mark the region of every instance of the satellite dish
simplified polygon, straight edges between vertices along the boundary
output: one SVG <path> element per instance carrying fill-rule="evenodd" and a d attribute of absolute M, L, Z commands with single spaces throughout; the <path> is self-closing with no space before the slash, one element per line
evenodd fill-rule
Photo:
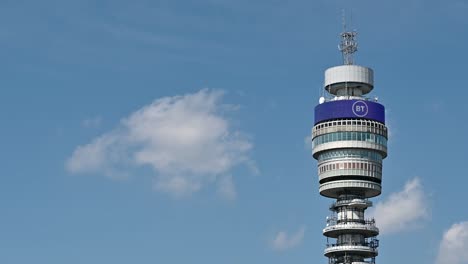
<path fill-rule="evenodd" d="M 319 104 L 321 104 L 325 102 L 325 98 L 324 97 L 320 97 L 319 102 Z"/>

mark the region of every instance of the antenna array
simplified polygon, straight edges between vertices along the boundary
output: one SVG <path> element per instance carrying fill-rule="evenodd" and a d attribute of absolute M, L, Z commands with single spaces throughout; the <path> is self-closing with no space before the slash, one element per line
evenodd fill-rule
<path fill-rule="evenodd" d="M 353 54 L 357 51 L 358 45 L 355 39 L 358 32 L 354 31 L 345 31 L 341 33 L 341 42 L 339 46 L 339 50 L 342 52 L 343 58 L 343 63 L 346 65 L 351 65 L 354 63 Z"/>

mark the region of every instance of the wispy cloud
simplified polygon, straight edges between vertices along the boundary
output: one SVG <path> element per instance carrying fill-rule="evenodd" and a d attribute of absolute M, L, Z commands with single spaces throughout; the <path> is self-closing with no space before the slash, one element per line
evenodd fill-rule
<path fill-rule="evenodd" d="M 102 121 L 102 118 L 100 116 L 96 116 L 96 117 L 84 119 L 82 122 L 82 126 L 88 128 L 95 128 L 100 126 Z"/>
<path fill-rule="evenodd" d="M 294 248 L 298 246 L 302 243 L 305 234 L 306 228 L 307 227 L 303 226 L 296 232 L 291 234 L 289 234 L 285 231 L 278 231 L 274 238 L 270 243 L 272 248 L 277 251 L 283 251 Z"/>
<path fill-rule="evenodd" d="M 309 150 L 313 149 L 312 148 L 312 135 L 308 135 L 310 136 L 306 136 L 304 139 L 304 147 Z"/>
<path fill-rule="evenodd" d="M 440 244 L 439 250 L 436 262 L 438 264 L 468 264 L 468 221 L 464 221 L 466 222 L 457 223 L 451 226 L 444 234 L 442 240 Z"/>
<path fill-rule="evenodd" d="M 433 114 L 440 114 L 446 111 L 446 104 L 444 101 L 440 100 L 435 100 L 437 101 L 433 101 L 425 103 L 425 110 L 430 113 Z"/>
<path fill-rule="evenodd" d="M 176 196 L 184 196 L 198 191 L 204 186 L 219 180 L 220 192 L 226 197 L 233 199 L 236 195 L 234 184 L 230 175 L 231 170 L 238 165 L 243 164 L 249 167 L 253 163 L 248 154 L 253 145 L 241 132 L 232 128 L 229 121 L 223 114 L 226 110 L 221 103 L 222 92 L 205 89 L 196 93 L 179 96 L 161 98 L 138 110 L 122 120 L 118 127 L 96 138 L 87 144 L 77 147 L 66 163 L 67 170 L 73 173 L 101 173 L 110 177 L 119 177 L 123 175 L 130 175 L 137 168 L 148 166 L 155 172 L 154 181 L 154 189 Z"/>
<path fill-rule="evenodd" d="M 233 181 L 232 176 L 228 175 L 229 176 L 225 176 L 221 177 L 218 183 L 218 192 L 220 195 L 228 200 L 235 200 L 237 196 L 237 193 L 235 185 Z"/>
<path fill-rule="evenodd" d="M 402 191 L 391 194 L 387 199 L 376 204 L 375 208 L 370 209 L 370 215 L 375 217 L 378 226 L 382 234 L 394 233 L 418 227 L 429 217 L 429 209 L 428 200 L 419 178 L 414 178 L 406 183 Z"/>
<path fill-rule="evenodd" d="M 393 144 L 395 141 L 395 139 L 398 134 L 398 129 L 396 121 L 394 120 L 392 111 L 390 108 L 386 108 L 385 111 L 386 120 L 386 124 L 388 131 L 388 136 L 391 140 L 390 139 L 389 144 Z"/>

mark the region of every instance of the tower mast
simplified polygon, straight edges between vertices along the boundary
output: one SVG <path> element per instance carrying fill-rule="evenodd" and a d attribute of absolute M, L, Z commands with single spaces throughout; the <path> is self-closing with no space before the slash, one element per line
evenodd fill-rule
<path fill-rule="evenodd" d="M 331 212 L 322 234 L 327 237 L 327 246 L 323 254 L 329 259 L 329 264 L 375 264 L 375 259 L 378 254 L 379 240 L 376 238 L 379 232 L 374 219 L 365 218 L 365 210 L 373 205 L 369 198 L 375 197 L 381 194 L 382 174 L 382 164 L 387 155 L 387 142 L 388 134 L 385 122 L 385 110 L 383 105 L 373 101 L 367 100 L 364 96 L 372 91 L 374 87 L 373 72 L 372 68 L 354 65 L 353 55 L 357 50 L 356 31 L 346 31 L 346 25 L 341 36 L 341 41 L 339 48 L 343 55 L 343 65 L 330 68 L 325 71 L 324 89 L 336 97 L 327 101 L 322 97 L 319 104 L 315 108 L 315 122 L 312 131 L 312 155 L 318 162 L 319 191 L 322 196 L 335 199 L 329 208 Z"/>

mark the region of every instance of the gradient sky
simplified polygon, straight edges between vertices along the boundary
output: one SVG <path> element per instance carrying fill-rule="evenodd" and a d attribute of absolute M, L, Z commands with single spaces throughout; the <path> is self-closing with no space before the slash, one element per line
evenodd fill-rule
<path fill-rule="evenodd" d="M 282 1 L 276 0 L 120 1 L 5 1 L 0 2 L 1 91 L 0 102 L 1 133 L 0 142 L 0 262 L 6 264 L 181 263 L 327 263 L 322 251 L 327 240 L 321 234 L 330 200 L 319 196 L 316 163 L 306 142 L 313 123 L 313 110 L 318 101 L 325 68 L 342 64 L 338 47 L 342 8 L 353 11 L 352 26 L 358 30 L 359 50 L 355 62 L 375 70 L 375 95 L 386 107 L 390 132 L 388 157 L 384 162 L 383 195 L 377 198 L 375 215 L 382 225 L 378 263 L 468 263 L 468 210 L 466 205 L 468 128 L 467 116 L 468 4 L 466 0 L 430 1 L 417 0 L 395 1 Z M 179 131 L 194 131 L 193 137 L 181 143 L 176 136 Z M 165 135 L 159 133 L 161 124 L 169 124 Z"/>

